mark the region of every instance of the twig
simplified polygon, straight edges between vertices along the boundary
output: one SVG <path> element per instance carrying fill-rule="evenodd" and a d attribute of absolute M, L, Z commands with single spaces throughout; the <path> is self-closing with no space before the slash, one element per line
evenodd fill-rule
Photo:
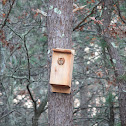
<path fill-rule="evenodd" d="M 116 5 L 118 12 L 118 14 L 120 18 L 123 22 L 124 23 L 126 24 L 126 22 L 122 17 L 119 6 L 119 1 Z"/>
<path fill-rule="evenodd" d="M 89 17 L 93 14 L 96 8 L 101 2 L 101 0 L 99 3 L 95 5 L 89 15 L 87 15 L 76 27 L 72 30 L 74 31 L 79 28 L 82 23 Z"/>
<path fill-rule="evenodd" d="M 28 80 L 29 79 L 25 76 L 19 77 L 20 76 L 8 75 L 4 77 L 8 77 L 16 79 L 24 79 Z"/>
<path fill-rule="evenodd" d="M 2 116 L 0 119 L 1 120 L 7 116 L 15 111 L 16 110 L 13 110 L 8 113 Z"/>
<path fill-rule="evenodd" d="M 23 38 L 13 30 L 10 26 L 6 25 L 10 30 L 22 40 L 23 40 Z"/>
<path fill-rule="evenodd" d="M 30 65 L 30 60 L 28 50 L 26 43 L 26 36 L 33 28 L 29 30 L 24 36 L 24 45 L 26 52 L 27 59 L 28 69 L 28 80 L 27 89 L 31 99 L 34 105 L 35 113 L 37 110 L 37 105 L 35 100 L 34 99 L 29 87 L 30 85 L 31 74 Z"/>
<path fill-rule="evenodd" d="M 4 21 L 3 26 L 2 24 L 1 28 L 2 30 L 4 26 L 5 26 L 9 16 L 15 2 L 15 0 L 13 0 L 11 6 L 10 4 L 10 8 Z"/>

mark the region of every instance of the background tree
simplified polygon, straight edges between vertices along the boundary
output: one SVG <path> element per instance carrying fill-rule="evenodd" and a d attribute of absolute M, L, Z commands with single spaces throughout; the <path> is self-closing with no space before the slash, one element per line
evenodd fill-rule
<path fill-rule="evenodd" d="M 126 125 L 126 108 L 125 103 L 126 105 L 126 98 L 125 100 L 126 94 L 125 89 L 126 91 L 126 81 L 123 79 L 119 77 L 121 77 L 125 76 L 125 72 L 124 67 L 119 55 L 119 52 L 116 46 L 113 46 L 116 44 L 117 40 L 115 40 L 113 36 L 109 33 L 111 33 L 110 23 L 111 23 L 112 12 L 114 4 L 115 4 L 118 9 L 119 4 L 118 0 L 117 3 L 113 1 L 107 1 L 107 0 L 102 2 L 104 10 L 103 8 L 103 15 L 102 15 L 104 20 L 103 23 L 103 39 L 106 43 L 107 48 L 110 58 L 111 62 L 113 66 L 114 71 L 117 83 L 118 83 L 119 97 L 119 106 L 120 114 L 121 124 L 122 126 Z M 106 10 L 104 9 L 107 8 Z"/>

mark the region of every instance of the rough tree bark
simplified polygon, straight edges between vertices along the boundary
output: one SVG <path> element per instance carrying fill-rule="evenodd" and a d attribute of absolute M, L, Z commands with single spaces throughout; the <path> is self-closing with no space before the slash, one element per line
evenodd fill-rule
<path fill-rule="evenodd" d="M 121 61 L 119 54 L 118 49 L 113 46 L 112 43 L 113 41 L 114 43 L 114 40 L 110 34 L 110 30 L 109 28 L 111 21 L 112 12 L 113 8 L 113 0 L 102 0 L 103 10 L 102 18 L 104 19 L 103 24 L 103 29 L 102 34 L 103 32 L 103 38 L 107 45 L 107 48 L 110 58 L 111 61 L 114 66 L 114 70 L 116 78 L 117 78 L 116 80 L 118 85 L 119 91 L 119 106 L 120 114 L 121 126 L 126 126 L 126 91 L 125 93 L 126 89 L 126 81 L 122 79 L 118 79 L 125 74 L 124 67 Z"/>
<path fill-rule="evenodd" d="M 72 21 L 73 13 L 72 15 L 73 0 L 49 0 L 49 6 L 47 23 L 48 29 L 48 48 L 49 66 L 49 71 L 50 73 L 51 55 L 52 55 L 51 53 L 53 48 L 60 48 L 71 49 L 72 47 L 72 34 L 71 36 L 72 30 Z M 48 97 L 48 112 L 49 126 L 72 126 L 73 124 L 72 120 L 73 112 L 73 98 L 72 94 L 68 94 L 54 93 L 50 92 L 50 88 L 49 86 Z"/>
<path fill-rule="evenodd" d="M 88 108 L 88 87 L 85 81 L 80 79 L 79 80 L 79 84 L 81 84 L 82 85 L 80 89 L 80 102 L 81 114 L 81 118 L 82 118 L 80 122 L 80 125 L 83 126 L 89 126 L 88 115 L 88 110 L 86 109 L 82 109 L 84 108 Z M 84 70 L 82 66 L 84 66 L 83 60 L 84 62 L 84 55 L 83 57 L 84 52 L 84 48 L 82 47 L 80 47 L 78 51 L 78 53 L 80 57 L 78 58 L 77 69 L 78 69 L 80 73 L 84 74 Z M 81 82 L 83 82 L 84 81 L 83 85 Z"/>

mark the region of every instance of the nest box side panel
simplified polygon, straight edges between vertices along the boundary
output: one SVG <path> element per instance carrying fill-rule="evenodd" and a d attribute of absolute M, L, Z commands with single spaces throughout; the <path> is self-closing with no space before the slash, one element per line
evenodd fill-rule
<path fill-rule="evenodd" d="M 70 68 L 71 66 L 70 73 L 70 79 L 72 83 L 72 78 L 73 66 L 74 59 L 74 55 L 71 54 L 71 61 Z"/>
<path fill-rule="evenodd" d="M 71 87 L 72 72 L 73 62 L 72 64 L 73 60 L 72 59 L 73 55 L 69 53 L 63 53 L 53 52 L 52 61 L 51 71 L 50 78 L 50 84 L 53 85 L 59 85 Z M 58 60 L 63 59 L 65 60 L 61 61 L 63 60 L 60 61 Z"/>

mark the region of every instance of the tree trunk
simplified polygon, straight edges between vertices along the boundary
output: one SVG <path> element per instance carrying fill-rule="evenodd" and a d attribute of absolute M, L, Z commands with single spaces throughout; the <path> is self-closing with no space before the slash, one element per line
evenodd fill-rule
<path fill-rule="evenodd" d="M 88 100 L 88 94 L 87 85 L 86 87 L 85 82 L 83 86 L 80 90 L 80 107 L 82 108 L 81 111 L 81 118 L 82 118 L 81 122 L 81 126 L 89 126 L 88 115 L 88 109 L 82 109 L 85 108 L 83 107 L 88 108 L 88 102 L 87 104 Z"/>
<path fill-rule="evenodd" d="M 49 66 L 49 71 L 50 73 L 51 55 L 51 50 L 54 48 L 60 48 L 71 49 L 72 47 L 72 37 L 71 33 L 72 29 L 72 21 L 73 13 L 72 15 L 73 0 L 49 0 L 48 21 L 47 19 L 48 31 L 48 48 Z M 68 94 L 54 93 L 50 92 L 50 87 L 49 85 L 48 98 L 48 112 L 49 126 L 72 126 L 73 124 L 72 120 L 73 112 L 73 98 L 72 94 Z"/>
<path fill-rule="evenodd" d="M 6 51 L 3 47 L 1 40 L 0 43 L 1 41 L 0 46 L 0 92 L 5 95 L 0 96 L 2 97 L 1 101 L 5 104 L 4 105 L 0 107 L 0 112 L 4 112 L 1 114 L 1 117 L 6 114 L 8 113 L 8 106 L 7 97 L 8 99 L 6 92 L 5 94 L 5 89 L 3 81 L 2 77 L 3 79 L 3 75 L 5 70 L 5 58 L 6 54 L 5 51 Z M 9 121 L 9 119 L 7 115 L 4 120 L 5 122 L 6 125 Z M 1 34 L 0 36 L 1 38 Z"/>
<path fill-rule="evenodd" d="M 109 107 L 110 111 L 109 109 L 110 113 L 109 122 L 109 126 L 114 126 L 114 109 L 113 102 L 112 102 Z"/>
<path fill-rule="evenodd" d="M 83 80 L 87 78 L 82 78 L 84 79 L 79 79 L 79 84 L 81 84 L 80 93 L 80 102 L 81 114 L 81 118 L 82 118 L 80 122 L 80 126 L 89 126 L 88 115 L 88 109 L 82 109 L 84 108 L 88 108 L 88 87 L 86 83 L 87 82 Z M 84 61 L 83 63 L 84 59 L 84 55 L 83 57 L 84 53 L 84 47 L 80 47 L 78 50 L 78 53 L 80 57 L 78 59 L 77 68 L 80 73 L 84 74 L 84 70 L 83 65 L 84 67 Z M 83 85 L 81 82 L 83 82 L 84 81 Z"/>
<path fill-rule="evenodd" d="M 125 74 L 124 69 L 124 67 L 122 63 L 121 62 L 119 54 L 117 48 L 116 48 L 110 43 L 114 42 L 114 39 L 110 35 L 110 31 L 109 26 L 111 21 L 111 17 L 113 8 L 113 0 L 102 0 L 103 2 L 103 14 L 102 16 L 104 20 L 103 23 L 103 38 L 105 41 L 107 45 L 107 49 L 110 56 L 110 59 L 113 64 L 115 73 L 115 75 L 117 78 L 117 82 L 119 89 L 119 106 L 120 114 L 121 126 L 126 126 L 126 91 L 125 93 L 126 89 L 126 81 L 122 79 L 119 79 L 119 77 L 124 75 Z"/>
<path fill-rule="evenodd" d="M 39 116 L 35 115 L 34 116 L 32 120 L 32 126 L 38 126 L 38 124 Z"/>
<path fill-rule="evenodd" d="M 44 99 L 42 99 L 40 104 L 39 107 L 35 108 L 37 109 L 34 108 L 34 115 L 32 119 L 32 126 L 38 126 L 38 122 L 40 117 L 42 113 L 46 110 L 45 107 L 47 103 L 47 96 L 45 96 Z"/>

